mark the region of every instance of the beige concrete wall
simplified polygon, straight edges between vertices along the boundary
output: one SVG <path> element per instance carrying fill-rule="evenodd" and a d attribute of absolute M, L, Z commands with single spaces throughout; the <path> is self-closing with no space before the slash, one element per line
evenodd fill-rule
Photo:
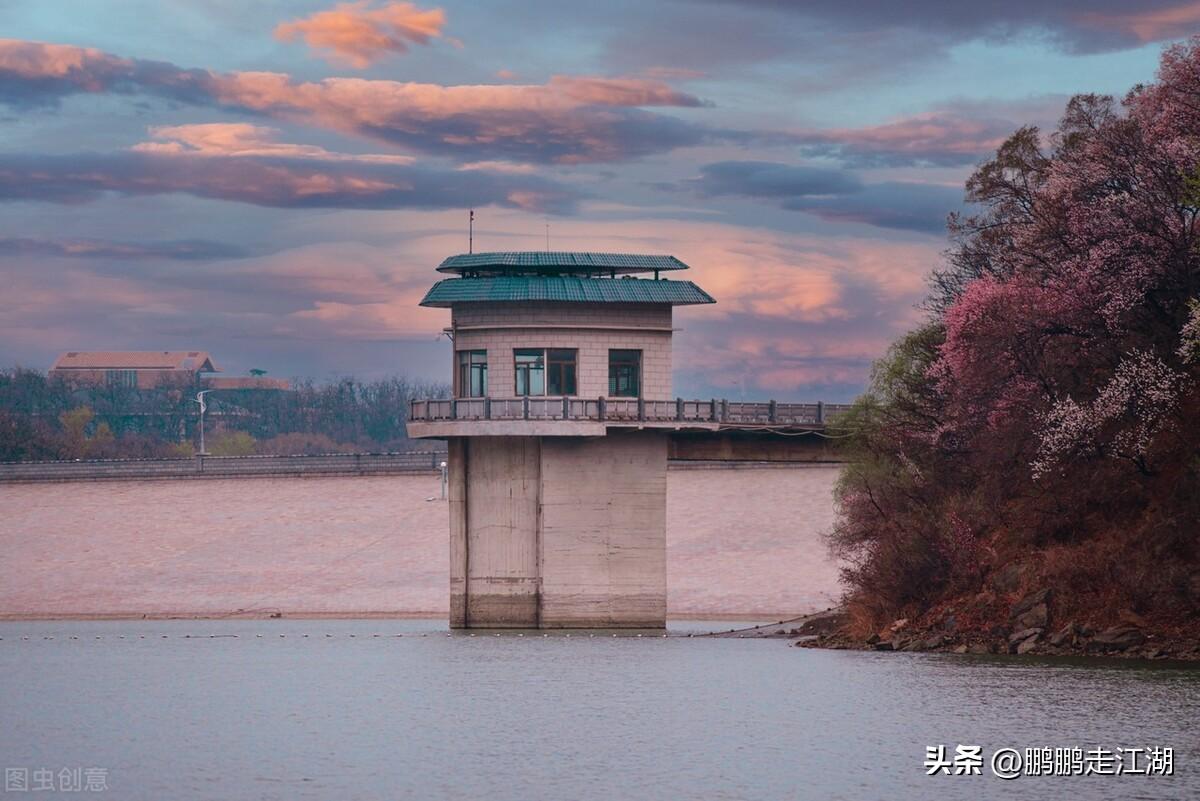
<path fill-rule="evenodd" d="M 661 400 L 673 398 L 671 379 L 671 307 L 615 304 L 510 303 L 506 304 L 462 304 L 454 309 L 455 350 L 488 350 L 489 394 L 493 397 L 512 397 L 515 391 L 514 348 L 569 348 L 578 350 L 578 397 L 598 397 L 608 394 L 608 350 L 613 349 L 642 350 L 642 394 L 646 399 Z M 455 355 L 454 370 L 456 374 L 458 361 Z"/>
<path fill-rule="evenodd" d="M 536 627 L 538 622 L 540 463 L 538 438 L 527 437 L 459 439 L 450 454 L 456 465 L 451 474 L 457 487 L 451 497 L 451 594 L 452 626 L 456 608 L 461 619 L 457 625 L 469 627 Z"/>
<path fill-rule="evenodd" d="M 664 627 L 666 600 L 665 530 L 667 436 L 660 432 L 626 432 L 599 438 L 486 437 L 450 440 L 451 625 L 455 627 Z"/>
<path fill-rule="evenodd" d="M 576 627 L 663 627 L 666 614 L 666 434 L 655 432 L 612 433 L 603 439 L 545 439 L 542 448 L 542 574 L 541 625 L 545 628 Z"/>

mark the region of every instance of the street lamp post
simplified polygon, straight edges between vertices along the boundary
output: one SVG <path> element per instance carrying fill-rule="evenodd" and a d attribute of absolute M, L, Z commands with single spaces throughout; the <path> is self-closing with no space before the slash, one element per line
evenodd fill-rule
<path fill-rule="evenodd" d="M 197 394 L 195 400 L 199 405 L 199 426 L 200 442 L 199 455 L 202 456 L 206 455 L 205 444 L 205 439 L 204 416 L 207 407 L 204 396 L 214 390 L 203 390 Z"/>

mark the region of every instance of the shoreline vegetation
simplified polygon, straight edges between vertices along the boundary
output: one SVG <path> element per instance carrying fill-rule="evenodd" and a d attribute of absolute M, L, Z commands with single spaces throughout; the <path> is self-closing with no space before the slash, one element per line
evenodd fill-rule
<path fill-rule="evenodd" d="M 1164 51 L 1156 83 L 1135 87 L 1120 103 L 1107 96 L 1081 95 L 1070 100 L 1057 130 L 1046 135 L 1031 126 L 1015 132 L 965 184 L 973 215 L 950 217 L 951 245 L 942 268 L 933 273 L 926 323 L 897 342 L 873 370 L 870 387 L 841 422 L 850 457 L 836 492 L 839 518 L 827 542 L 844 567 L 845 607 L 838 625 L 806 644 L 822 647 L 1030 654 L 1097 654 L 1155 658 L 1200 659 L 1200 391 L 1200 36 Z"/>
<path fill-rule="evenodd" d="M 0 463 L 113 459 L 181 458 L 195 456 L 199 435 L 199 418 L 196 393 L 205 387 L 199 382 L 165 379 L 152 389 L 74 382 L 25 367 L 0 368 Z M 414 447 L 405 430 L 407 411 L 412 398 L 445 395 L 446 386 L 395 376 L 370 381 L 348 377 L 322 382 L 293 378 L 290 389 L 220 389 L 207 394 L 206 448 L 212 456 L 297 455 L 408 450 Z"/>

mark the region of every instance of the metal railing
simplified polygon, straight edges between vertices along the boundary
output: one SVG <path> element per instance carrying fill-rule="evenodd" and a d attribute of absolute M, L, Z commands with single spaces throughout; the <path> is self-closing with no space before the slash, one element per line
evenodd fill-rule
<path fill-rule="evenodd" d="M 408 420 L 418 422 L 433 422 L 487 420 L 553 420 L 619 422 L 703 422 L 727 425 L 787 426 L 823 426 L 850 408 L 849 404 L 753 402 L 730 401 L 722 399 L 700 400 L 650 400 L 638 398 L 588 398 L 553 396 L 527 396 L 511 398 L 465 398 L 412 400 Z"/>

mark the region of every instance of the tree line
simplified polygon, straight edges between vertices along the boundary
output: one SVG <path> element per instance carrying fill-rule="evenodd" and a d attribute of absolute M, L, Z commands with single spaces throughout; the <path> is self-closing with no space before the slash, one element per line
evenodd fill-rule
<path fill-rule="evenodd" d="M 198 446 L 199 407 L 194 398 L 203 387 L 199 382 L 164 382 L 150 390 L 110 385 L 83 385 L 31 369 L 15 367 L 0 370 L 0 461 L 18 461 L 97 458 L 143 458 L 192 455 Z M 296 380 L 290 390 L 216 390 L 206 395 L 206 449 L 215 455 L 287 454 L 411 449 L 404 425 L 412 398 L 446 396 L 447 386 L 396 376 L 373 380 L 345 378 L 323 382 Z"/>

